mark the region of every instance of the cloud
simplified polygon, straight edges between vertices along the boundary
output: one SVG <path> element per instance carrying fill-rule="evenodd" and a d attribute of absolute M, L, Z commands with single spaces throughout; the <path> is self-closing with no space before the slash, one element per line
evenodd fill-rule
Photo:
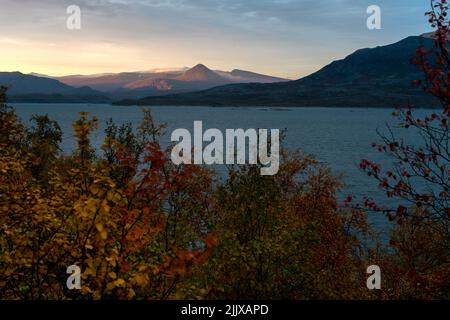
<path fill-rule="evenodd" d="M 254 68 L 256 72 L 271 69 L 283 69 L 277 75 L 295 77 L 294 73 L 309 72 L 336 58 L 340 58 L 359 48 L 390 43 L 412 34 L 419 34 L 426 31 L 423 13 L 427 8 L 427 1 L 419 0 L 398 1 L 384 0 L 375 1 L 382 9 L 382 30 L 371 32 L 366 29 L 367 8 L 374 0 L 40 0 L 38 6 L 36 0 L 1 0 L 0 23 L 5 37 L 0 39 L 1 45 L 9 47 L 29 47 L 29 53 L 40 43 L 53 43 L 55 47 L 54 54 L 65 56 L 65 51 L 78 52 L 83 50 L 91 55 L 100 55 L 107 51 L 119 52 L 118 48 L 128 48 L 129 61 L 149 61 L 145 68 L 165 66 L 189 65 L 191 61 L 216 64 L 212 67 L 225 68 L 229 67 Z M 82 31 L 71 32 L 66 29 L 66 7 L 73 4 L 80 5 L 82 12 Z M 89 61 L 76 60 L 73 53 L 71 63 L 87 64 Z M 118 53 L 117 61 L 122 64 L 123 56 Z M 103 44 L 114 44 L 114 50 Z M 10 58 L 16 55 L 11 50 Z M 111 53 L 111 61 L 115 60 Z"/>
<path fill-rule="evenodd" d="M 113 17 L 128 15 L 132 20 L 132 15 L 142 19 L 146 16 L 150 20 L 157 21 L 164 19 L 176 26 L 185 21 L 192 20 L 201 27 L 206 23 L 215 22 L 219 26 L 227 26 L 233 29 L 246 29 L 275 21 L 284 31 L 291 30 L 305 29 L 328 30 L 332 32 L 349 32 L 364 28 L 366 16 L 366 9 L 374 0 L 230 0 L 39 0 L 39 6 L 35 5 L 35 0 L 2 0 L 5 4 L 3 8 L 11 7 L 28 15 L 32 18 L 39 19 L 56 20 L 61 16 L 62 9 L 72 4 L 78 4 L 87 16 L 107 19 Z M 416 18 L 412 10 L 416 9 L 417 14 L 422 14 L 425 5 L 423 0 L 408 0 L 409 4 L 401 4 L 397 1 L 385 0 L 378 0 L 377 4 L 381 6 L 385 18 L 394 19 L 400 23 L 410 20 L 401 14 L 406 10 Z"/>

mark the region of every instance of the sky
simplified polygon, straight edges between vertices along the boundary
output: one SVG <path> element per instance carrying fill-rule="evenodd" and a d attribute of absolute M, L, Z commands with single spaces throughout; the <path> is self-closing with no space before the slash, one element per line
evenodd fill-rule
<path fill-rule="evenodd" d="M 33 72 L 57 76 L 73 74 L 87 74 L 134 71 L 143 71 L 158 68 L 189 67 L 202 63 L 213 69 L 228 71 L 234 69 L 243 69 L 292 79 L 296 79 L 314 72 L 334 60 L 341 59 L 358 49 L 393 43 L 412 35 L 418 35 L 430 31 L 424 13 L 430 6 L 429 0 L 38 0 L 0 0 L 0 71 L 19 71 L 25 73 Z M 369 30 L 366 25 L 367 9 L 371 5 L 378 5 L 381 9 L 381 30 Z M 68 30 L 66 22 L 69 16 L 66 11 L 69 5 L 78 5 L 81 10 L 81 30 Z"/>

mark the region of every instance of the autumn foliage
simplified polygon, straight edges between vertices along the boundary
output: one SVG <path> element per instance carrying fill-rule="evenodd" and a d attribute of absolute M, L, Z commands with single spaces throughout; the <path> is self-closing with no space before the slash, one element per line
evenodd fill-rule
<path fill-rule="evenodd" d="M 159 128 L 154 128 L 147 114 L 135 140 L 152 138 L 144 143 L 138 154 L 122 145 L 112 136 L 108 136 L 104 149 L 115 154 L 115 162 L 96 156 L 89 143 L 89 136 L 96 128 L 98 120 L 83 112 L 73 126 L 78 144 L 77 150 L 70 156 L 60 155 L 57 143 L 61 136 L 59 126 L 45 118 L 32 118 L 35 125 L 28 130 L 18 121 L 13 111 L 2 103 L 1 118 L 1 155 L 0 226 L 1 230 L 0 255 L 0 281 L 2 298 L 51 299 L 86 297 L 131 299 L 136 297 L 150 299 L 164 299 L 176 293 L 179 282 L 189 276 L 192 267 L 205 262 L 216 242 L 214 235 L 201 225 L 207 214 L 207 208 L 203 206 L 204 196 L 212 186 L 210 176 L 199 167 L 177 168 L 169 165 L 154 139 Z M 83 287 L 76 296 L 66 289 L 66 268 L 71 265 L 81 266 Z"/>
<path fill-rule="evenodd" d="M 431 11 L 426 13 L 430 24 L 435 30 L 432 36 L 434 45 L 430 48 L 420 46 L 411 61 L 423 72 L 423 78 L 414 80 L 413 85 L 435 97 L 439 105 L 424 115 L 412 105 L 398 107 L 393 114 L 398 120 L 397 128 L 388 128 L 387 133 L 381 134 L 381 142 L 372 144 L 374 148 L 383 153 L 393 160 L 393 167 L 384 169 L 379 163 L 368 160 L 362 160 L 360 167 L 379 182 L 380 188 L 385 191 L 386 197 L 397 199 L 400 204 L 394 208 L 378 203 L 372 199 L 365 199 L 364 204 L 367 209 L 385 214 L 389 219 L 398 223 L 392 233 L 390 242 L 391 250 L 384 263 L 384 270 L 388 271 L 386 280 L 390 282 L 391 291 L 387 293 L 389 298 L 448 298 L 450 290 L 450 123 L 450 55 L 449 46 L 450 34 L 449 5 L 446 0 L 431 0 Z"/>
<path fill-rule="evenodd" d="M 283 167 L 276 177 L 261 176 L 257 167 L 251 166 L 230 168 L 229 179 L 221 182 L 211 171 L 199 166 L 174 166 L 168 158 L 168 152 L 162 150 L 158 141 L 164 127 L 155 125 L 149 112 L 144 112 L 144 120 L 137 130 L 126 124 L 119 127 L 109 121 L 101 154 L 90 146 L 90 136 L 98 125 L 98 120 L 83 112 L 73 126 L 78 146 L 71 155 L 60 154 L 61 131 L 58 125 L 45 116 L 31 118 L 32 125 L 28 128 L 18 120 L 13 109 L 1 103 L 1 115 L 0 252 L 0 292 L 2 298 L 15 299 L 203 299 L 234 298 L 238 299 L 275 298 L 356 298 L 368 295 L 365 285 L 364 245 L 356 235 L 366 236 L 369 229 L 361 212 L 344 212 L 339 209 L 335 195 L 340 185 L 327 169 L 308 156 L 283 152 Z M 82 290 L 68 290 L 66 286 L 66 268 L 75 264 L 82 269 Z"/>

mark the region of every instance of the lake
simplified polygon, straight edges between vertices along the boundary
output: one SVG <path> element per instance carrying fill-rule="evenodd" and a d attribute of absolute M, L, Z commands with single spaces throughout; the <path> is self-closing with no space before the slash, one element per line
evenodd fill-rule
<path fill-rule="evenodd" d="M 350 193 L 357 199 L 367 196 L 389 203 L 379 189 L 376 182 L 358 169 L 361 158 L 375 160 L 384 165 L 389 165 L 389 159 L 370 147 L 371 143 L 379 140 L 376 130 L 385 128 L 386 122 L 395 126 L 396 120 L 391 114 L 393 109 L 357 108 L 294 108 L 240 107 L 177 107 L 163 106 L 150 108 L 154 117 L 157 122 L 166 122 L 168 126 L 167 133 L 163 139 L 163 144 L 168 143 L 172 130 L 179 128 L 186 128 L 192 132 L 194 120 L 202 120 L 204 130 L 211 128 L 228 129 L 241 128 L 245 129 L 252 128 L 286 129 L 287 136 L 284 145 L 289 149 L 299 149 L 305 153 L 312 154 L 321 162 L 325 163 L 337 174 L 343 174 L 346 187 L 338 196 L 342 199 Z M 136 126 L 142 119 L 141 107 L 86 104 L 30 104 L 12 103 L 22 120 L 27 124 L 31 114 L 48 114 L 51 119 L 59 123 L 63 131 L 62 150 L 69 153 L 75 146 L 71 124 L 77 118 L 80 111 L 87 111 L 97 116 L 100 122 L 100 129 L 92 136 L 92 145 L 99 147 L 103 141 L 104 135 L 103 131 L 106 121 L 111 117 L 117 124 L 129 122 Z M 378 214 L 371 214 L 369 218 L 374 227 L 385 235 L 389 228 L 389 223 L 385 217 Z M 418 114 L 430 111 L 418 110 Z M 391 198 L 389 204 L 395 204 Z"/>

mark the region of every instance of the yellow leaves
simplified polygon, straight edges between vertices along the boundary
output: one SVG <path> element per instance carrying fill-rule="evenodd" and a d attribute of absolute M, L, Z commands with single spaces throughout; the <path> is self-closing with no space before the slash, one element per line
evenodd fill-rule
<path fill-rule="evenodd" d="M 97 222 L 96 227 L 99 232 L 102 232 L 104 229 L 103 224 L 99 223 L 98 224 Z"/>
<path fill-rule="evenodd" d="M 136 295 L 135 291 L 131 288 L 128 290 L 127 300 L 128 298 L 129 300 L 134 298 Z"/>
<path fill-rule="evenodd" d="M 140 265 L 138 268 L 139 273 L 140 272 L 143 272 L 147 270 L 148 267 L 144 265 Z"/>
<path fill-rule="evenodd" d="M 87 119 L 89 112 L 81 112 L 79 120 L 78 120 L 72 124 L 78 143 L 81 153 L 86 152 L 89 145 L 89 136 L 98 126 L 98 120 L 95 116 L 90 120 Z"/>
<path fill-rule="evenodd" d="M 107 238 L 108 233 L 107 232 L 103 225 L 104 224 L 98 223 L 96 224 L 96 228 L 100 234 L 100 235 L 103 240 L 106 240 Z"/>
<path fill-rule="evenodd" d="M 99 194 L 101 190 L 98 185 L 94 184 L 90 187 L 90 190 L 91 194 L 95 196 L 95 195 Z"/>
<path fill-rule="evenodd" d="M 92 291 L 88 286 L 84 285 L 81 288 L 81 293 L 85 295 L 90 294 L 88 293 L 92 293 Z"/>
<path fill-rule="evenodd" d="M 109 190 L 107 193 L 106 199 L 109 201 L 113 202 L 115 204 L 120 204 L 122 200 L 122 197 L 120 193 L 115 190 L 111 189 L 113 190 Z"/>
<path fill-rule="evenodd" d="M 124 279 L 120 278 L 116 280 L 107 284 L 107 289 L 110 291 L 116 288 L 117 287 L 125 287 L 126 285 L 126 283 Z"/>
<path fill-rule="evenodd" d="M 118 256 L 118 252 L 117 248 L 113 248 L 115 249 L 112 249 L 110 256 L 106 257 L 105 259 L 112 267 L 116 267 L 117 266 Z"/>
<path fill-rule="evenodd" d="M 116 279 L 117 277 L 117 276 L 115 272 L 109 272 L 108 275 L 111 279 Z"/>
<path fill-rule="evenodd" d="M 107 290 L 111 291 L 116 287 L 115 282 L 111 282 L 107 284 Z"/>
<path fill-rule="evenodd" d="M 83 274 L 84 276 L 88 276 L 90 275 L 94 277 L 96 277 L 97 273 L 96 269 L 91 266 L 88 266 L 84 272 Z"/>
<path fill-rule="evenodd" d="M 125 280 L 120 278 L 121 279 L 117 279 L 115 282 L 115 283 L 117 287 L 124 286 L 125 286 L 126 283 Z"/>
<path fill-rule="evenodd" d="M 89 198 L 86 202 L 85 207 L 86 210 L 92 213 L 95 213 L 97 211 L 98 205 L 100 200 L 98 199 L 93 198 Z"/>
<path fill-rule="evenodd" d="M 84 200 L 79 200 L 74 203 L 73 209 L 83 218 L 89 218 L 93 216 L 97 211 L 99 209 L 100 203 L 100 199 L 90 198 L 88 200 L 82 201 Z"/>
<path fill-rule="evenodd" d="M 106 199 L 109 201 L 112 201 L 114 197 L 115 193 L 115 191 L 113 190 L 109 190 L 107 193 Z"/>
<path fill-rule="evenodd" d="M 98 289 L 94 291 L 92 295 L 93 299 L 96 300 L 100 300 L 102 297 L 102 291 L 101 293 L 100 289 Z"/>
<path fill-rule="evenodd" d="M 102 201 L 100 209 L 100 213 L 103 214 L 109 214 L 111 209 L 111 208 L 108 204 L 106 200 Z"/>
<path fill-rule="evenodd" d="M 110 264 L 112 267 L 116 267 L 117 263 L 115 258 L 114 258 L 109 257 L 105 259 L 110 263 Z"/>
<path fill-rule="evenodd" d="M 138 273 L 134 276 L 133 281 L 135 283 L 142 287 L 148 284 L 149 280 L 147 275 Z"/>

